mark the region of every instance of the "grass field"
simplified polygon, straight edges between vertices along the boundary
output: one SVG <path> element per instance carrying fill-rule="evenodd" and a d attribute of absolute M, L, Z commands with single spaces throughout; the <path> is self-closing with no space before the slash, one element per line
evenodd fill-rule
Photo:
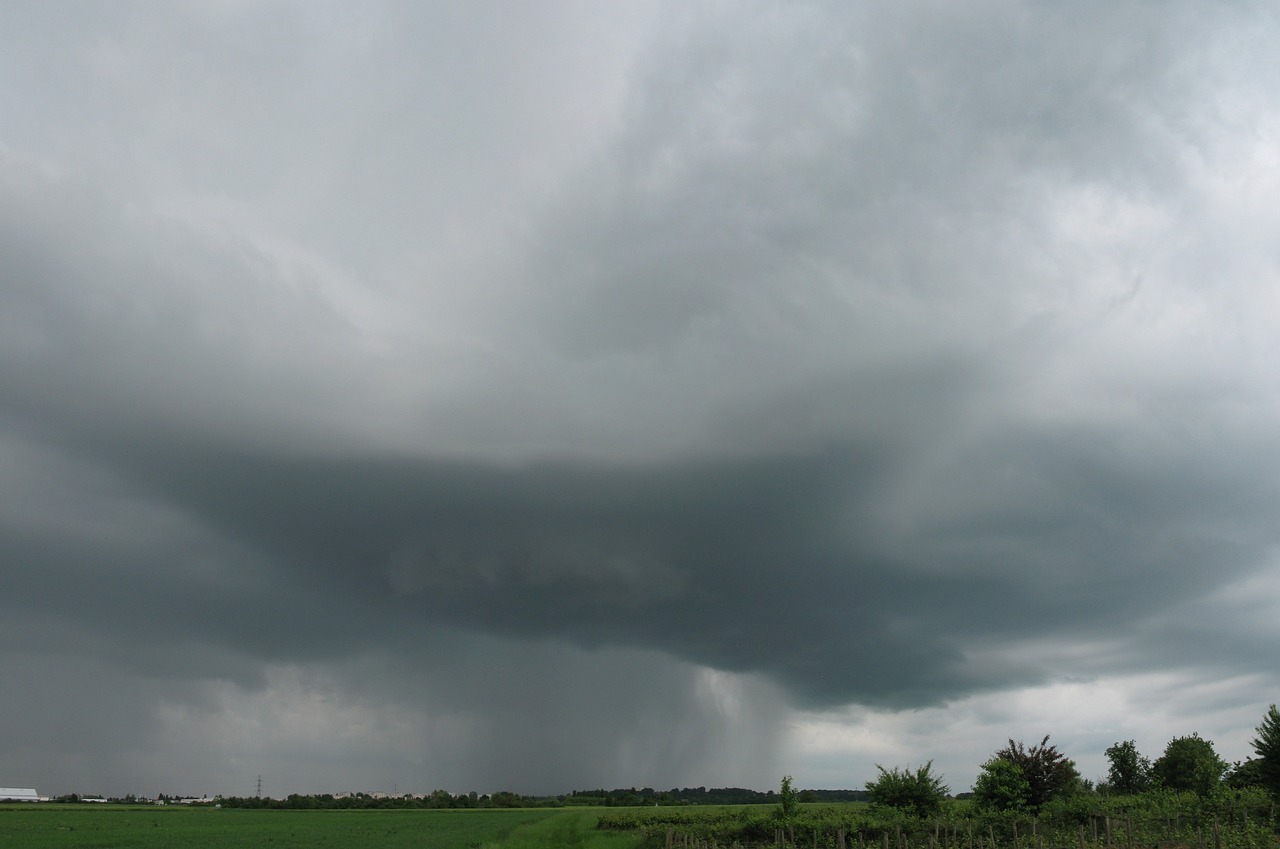
<path fill-rule="evenodd" d="M 576 847 L 580 849 L 632 849 L 640 844 L 638 836 L 595 830 L 597 812 L 587 809 L 300 811 L 245 810 L 197 808 L 42 805 L 38 806 L 0 806 L 0 847 L 7 849 L 394 849 L 542 849 L 548 847 Z"/>

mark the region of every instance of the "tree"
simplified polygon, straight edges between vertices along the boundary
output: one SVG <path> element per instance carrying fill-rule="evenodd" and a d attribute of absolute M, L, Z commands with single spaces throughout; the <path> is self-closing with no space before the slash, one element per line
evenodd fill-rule
<path fill-rule="evenodd" d="M 1010 739 L 1007 747 L 996 752 L 993 759 L 1008 760 L 1019 767 L 1030 788 L 1026 804 L 1035 811 L 1055 797 L 1071 792 L 1079 786 L 1080 776 L 1073 761 L 1048 744 L 1049 735 L 1045 735 L 1040 744 L 1030 748 Z"/>
<path fill-rule="evenodd" d="M 1228 767 L 1227 763 L 1219 757 L 1213 747 L 1212 742 L 1199 737 L 1196 732 L 1189 736 L 1175 738 L 1167 744 L 1164 754 L 1152 764 L 1152 775 L 1162 787 L 1182 791 L 1193 791 L 1201 795 L 1208 795 L 1218 786 Z"/>
<path fill-rule="evenodd" d="M 1151 779 L 1151 762 L 1147 758 L 1140 755 L 1133 740 L 1118 742 L 1106 750 L 1105 754 L 1109 762 L 1108 782 L 1113 792 L 1128 795 L 1136 795 L 1148 789 Z"/>
<path fill-rule="evenodd" d="M 1244 789 L 1258 787 L 1265 788 L 1267 785 L 1262 772 L 1262 762 L 1255 758 L 1240 762 L 1236 762 L 1229 771 L 1224 779 L 1227 786 L 1233 789 Z"/>
<path fill-rule="evenodd" d="M 995 758 L 982 765 L 981 771 L 973 786 L 974 802 L 980 808 L 1002 811 L 1024 811 L 1029 805 L 1031 788 L 1019 765 L 1009 760 L 1001 758 Z"/>
<path fill-rule="evenodd" d="M 932 760 L 912 772 L 909 767 L 902 769 L 895 767 L 889 770 L 878 764 L 879 777 L 873 781 L 867 782 L 866 787 L 870 793 L 872 802 L 904 810 L 922 818 L 932 816 L 938 812 L 949 791 L 942 777 L 931 774 Z"/>
<path fill-rule="evenodd" d="M 1251 742 L 1254 750 L 1257 755 L 1258 769 L 1262 783 L 1274 796 L 1280 797 L 1280 712 L 1275 704 L 1271 704 L 1256 732 L 1258 736 Z"/>
<path fill-rule="evenodd" d="M 785 822 L 793 819 L 798 810 L 798 795 L 793 786 L 793 778 L 789 775 L 784 775 L 781 780 L 780 793 L 780 807 L 778 814 Z"/>

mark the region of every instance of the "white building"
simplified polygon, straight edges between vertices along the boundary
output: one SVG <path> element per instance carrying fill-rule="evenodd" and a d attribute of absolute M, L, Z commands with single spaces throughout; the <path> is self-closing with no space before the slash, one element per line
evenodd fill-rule
<path fill-rule="evenodd" d="M 10 788 L 0 787 L 0 801 L 20 801 L 31 802 L 48 801 L 43 797 L 39 796 L 34 789 L 28 788 Z"/>

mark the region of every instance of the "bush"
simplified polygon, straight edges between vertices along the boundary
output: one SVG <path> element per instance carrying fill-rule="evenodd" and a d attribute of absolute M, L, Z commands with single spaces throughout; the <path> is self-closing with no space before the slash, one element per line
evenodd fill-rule
<path fill-rule="evenodd" d="M 1023 811 L 1029 807 L 1031 788 L 1020 766 L 1008 759 L 995 758 L 985 763 L 973 787 L 973 797 L 975 805 L 982 809 L 1000 811 Z"/>
<path fill-rule="evenodd" d="M 873 803 L 899 809 L 921 818 L 929 817 L 938 813 L 949 791 L 942 778 L 931 774 L 932 760 L 913 772 L 909 768 L 901 769 L 895 767 L 889 770 L 878 764 L 879 778 L 866 784 Z"/>
<path fill-rule="evenodd" d="M 993 759 L 1010 761 L 1019 767 L 1029 787 L 1027 806 L 1035 811 L 1055 797 L 1073 792 L 1081 786 L 1080 776 L 1073 761 L 1048 744 L 1049 735 L 1045 735 L 1040 744 L 1027 749 L 1021 742 L 1015 743 L 1011 738 L 1007 747 L 996 752 Z"/>

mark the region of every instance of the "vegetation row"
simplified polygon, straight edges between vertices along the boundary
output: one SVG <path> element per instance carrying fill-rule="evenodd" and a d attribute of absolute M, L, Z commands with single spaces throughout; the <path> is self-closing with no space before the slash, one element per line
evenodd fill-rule
<path fill-rule="evenodd" d="M 803 806 L 789 775 L 782 780 L 778 806 L 773 810 L 727 809 L 690 813 L 677 810 L 605 813 L 600 817 L 599 828 L 641 832 L 652 847 L 802 846 L 869 849 L 995 849 L 1073 849 L 1160 847 L 1187 849 L 1277 847 L 1276 803 L 1280 798 L 1280 713 L 1272 704 L 1251 740 L 1256 757 L 1231 766 L 1218 756 L 1211 742 L 1195 734 L 1172 739 L 1154 763 L 1139 753 L 1133 740 L 1116 743 L 1105 751 L 1109 766 L 1107 778 L 1096 785 L 1082 778 L 1073 761 L 1050 744 L 1048 735 L 1032 747 L 1012 739 L 983 764 L 971 791 L 954 797 L 929 762 L 915 769 L 877 766 L 878 777 L 867 783 L 869 806 Z"/>

